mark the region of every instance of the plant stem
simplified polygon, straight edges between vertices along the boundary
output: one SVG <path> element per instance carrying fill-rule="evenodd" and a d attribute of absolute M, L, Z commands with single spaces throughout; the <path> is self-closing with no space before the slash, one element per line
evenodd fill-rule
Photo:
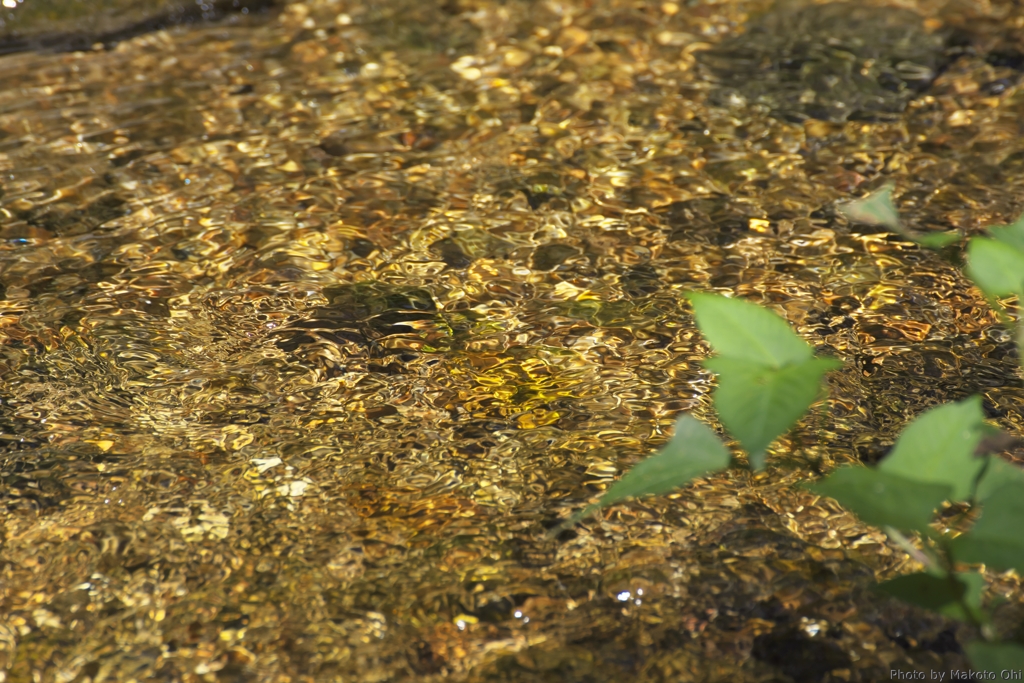
<path fill-rule="evenodd" d="M 1018 351 L 1018 360 L 1022 369 L 1024 369 L 1024 316 L 1018 315 L 1017 326 L 1016 344 Z M 1019 301 L 1024 299 L 1024 297 L 1019 297 Z"/>
<path fill-rule="evenodd" d="M 916 561 L 924 566 L 929 572 L 948 573 L 947 569 L 941 565 L 938 559 L 925 551 L 914 546 L 909 539 L 896 529 L 888 525 L 885 530 L 888 535 L 906 552 Z"/>

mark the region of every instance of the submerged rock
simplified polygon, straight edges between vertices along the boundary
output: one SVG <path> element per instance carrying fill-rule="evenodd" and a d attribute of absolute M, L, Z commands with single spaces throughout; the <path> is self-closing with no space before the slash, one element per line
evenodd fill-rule
<path fill-rule="evenodd" d="M 436 317 L 437 307 L 429 291 L 415 287 L 398 286 L 377 282 L 366 282 L 328 287 L 322 292 L 330 303 L 313 309 L 308 317 L 275 330 L 272 335 L 278 348 L 325 370 L 327 376 L 335 376 L 344 370 L 353 357 L 367 358 L 385 355 L 378 340 L 391 336 L 420 334 L 418 328 Z M 423 336 L 432 340 L 438 333 L 429 329 L 422 331 Z"/>
<path fill-rule="evenodd" d="M 189 25 L 219 20 L 233 14 L 247 15 L 262 12 L 275 6 L 275 0 L 206 0 L 202 2 L 174 0 L 33 0 L 10 8 L 6 3 L 0 10 L 0 55 L 32 50 L 59 51 L 89 50 L 96 44 L 108 47 L 141 34 L 180 25 Z"/>
<path fill-rule="evenodd" d="M 723 87 L 714 94 L 715 102 L 724 105 L 761 104 L 770 107 L 775 113 L 795 122 L 811 118 L 840 122 L 848 119 L 883 120 L 897 116 L 916 95 L 929 86 L 949 60 L 946 34 L 926 30 L 922 16 L 908 9 L 875 7 L 843 2 L 799 7 L 782 4 L 751 23 L 745 31 L 700 54 L 701 61 L 720 79 Z"/>

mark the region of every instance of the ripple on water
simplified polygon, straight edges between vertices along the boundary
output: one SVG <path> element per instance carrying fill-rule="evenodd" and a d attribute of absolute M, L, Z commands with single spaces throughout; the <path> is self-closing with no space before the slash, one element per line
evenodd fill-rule
<path fill-rule="evenodd" d="M 1006 48 L 1017 40 L 1021 8 L 969 3 L 939 12 L 927 1 L 896 11 L 840 4 L 768 11 L 763 3 L 335 2 L 290 3 L 250 24 L 230 21 L 147 32 L 94 51 L 6 54 L 0 91 L 0 590 L 0 670 L 11 680 L 249 679 L 535 681 L 881 680 L 893 667 L 954 669 L 963 665 L 950 624 L 875 596 L 870 581 L 909 569 L 909 560 L 880 533 L 796 485 L 840 463 L 881 458 L 908 419 L 930 405 L 981 392 L 990 419 L 1019 436 L 1023 399 L 1012 341 L 958 270 L 935 254 L 836 215 L 834 202 L 894 181 L 896 202 L 914 230 L 977 230 L 1019 214 L 1024 134 L 1018 66 Z M 741 296 L 779 312 L 816 348 L 847 363 L 831 378 L 826 406 L 773 446 L 768 472 L 719 472 L 673 495 L 616 506 L 553 540 L 543 535 L 665 440 L 682 410 L 716 426 L 704 345 L 682 295 L 692 288 Z M 1017 579 L 1001 576 L 992 585 L 1018 609 Z M 804 31 L 771 31 L 784 20 Z"/>

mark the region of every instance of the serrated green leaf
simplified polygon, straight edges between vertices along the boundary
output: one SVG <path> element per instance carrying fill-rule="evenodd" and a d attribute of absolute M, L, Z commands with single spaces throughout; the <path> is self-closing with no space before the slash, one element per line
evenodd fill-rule
<path fill-rule="evenodd" d="M 968 275 L 985 294 L 994 297 L 1006 296 L 1024 291 L 1024 252 L 1004 242 L 976 236 L 970 240 L 967 251 L 968 263 L 966 270 Z"/>
<path fill-rule="evenodd" d="M 984 576 L 976 572 L 965 572 L 940 577 L 927 573 L 917 573 L 900 576 L 894 579 L 880 583 L 875 587 L 880 591 L 917 606 L 937 612 L 954 619 L 969 621 L 981 619 L 981 602 L 985 584 Z"/>
<path fill-rule="evenodd" d="M 975 501 L 984 502 L 999 488 L 1008 483 L 1015 483 L 1024 487 L 1024 469 L 998 457 L 991 457 L 987 467 L 977 486 Z"/>
<path fill-rule="evenodd" d="M 1011 671 L 1019 671 L 1024 668 L 1024 647 L 1018 644 L 1005 642 L 995 643 L 980 641 L 974 641 L 966 645 L 965 649 L 969 660 L 975 671 L 990 671 L 994 672 Z"/>
<path fill-rule="evenodd" d="M 842 364 L 833 359 L 813 358 L 777 369 L 768 368 L 753 362 L 726 357 L 717 357 L 705 361 L 705 367 L 719 374 L 718 386 L 713 395 L 714 404 L 725 428 L 739 441 L 750 457 L 751 468 L 758 470 L 764 466 L 764 450 L 779 436 L 789 429 L 807 410 L 819 395 L 822 376 Z"/>
<path fill-rule="evenodd" d="M 1024 213 L 1014 223 L 1007 225 L 992 226 L 987 229 L 992 238 L 1024 253 Z"/>
<path fill-rule="evenodd" d="M 813 349 L 791 330 L 787 322 L 767 309 L 747 301 L 706 293 L 689 293 L 687 296 L 693 306 L 697 322 L 702 334 L 718 355 L 752 362 L 776 368 L 807 360 L 813 356 Z"/>
<path fill-rule="evenodd" d="M 706 425 L 688 415 L 683 415 L 677 421 L 673 438 L 657 453 L 640 462 L 631 469 L 597 501 L 572 517 L 559 528 L 571 526 L 599 509 L 629 498 L 663 494 L 685 485 L 695 478 L 727 467 L 730 461 L 730 454 L 717 435 Z"/>
<path fill-rule="evenodd" d="M 882 188 L 862 198 L 839 205 L 838 210 L 850 221 L 882 226 L 887 227 L 897 232 L 903 232 L 897 209 L 892 201 L 893 185 L 889 184 Z"/>
<path fill-rule="evenodd" d="M 1019 572 L 1024 572 L 1024 536 L 1021 532 L 1024 527 L 1024 484 L 1017 482 L 1008 482 L 991 493 L 983 504 L 981 516 L 970 531 L 953 540 L 950 546 L 954 556 L 958 561 L 983 564 L 997 571 L 1015 569 Z"/>
<path fill-rule="evenodd" d="M 952 488 L 945 484 L 927 483 L 860 466 L 849 466 L 837 470 L 826 478 L 806 487 L 815 493 L 834 499 L 865 522 L 878 527 L 890 526 L 899 530 L 923 532 L 927 530 L 935 509 L 949 497 Z"/>
<path fill-rule="evenodd" d="M 975 396 L 957 403 L 949 403 L 929 410 L 920 415 L 904 429 L 891 452 L 878 466 L 879 471 L 926 482 L 945 484 L 951 487 L 954 500 L 962 501 L 970 498 L 978 475 L 984 465 L 984 460 L 975 456 L 974 452 L 981 439 L 984 425 L 980 397 Z"/>

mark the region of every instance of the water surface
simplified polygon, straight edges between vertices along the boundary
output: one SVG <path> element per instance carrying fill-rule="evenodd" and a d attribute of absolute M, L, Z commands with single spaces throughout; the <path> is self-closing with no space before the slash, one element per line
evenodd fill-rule
<path fill-rule="evenodd" d="M 315 2 L 133 34 L 82 25 L 75 43 L 21 46 L 0 59 L 0 516 L 0 681 L 93 681 L 881 681 L 892 671 L 963 668 L 955 624 L 872 594 L 871 582 L 914 568 L 906 554 L 835 505 L 796 487 L 839 464 L 880 458 L 907 420 L 927 407 L 981 392 L 991 420 L 1019 436 L 1024 402 L 1013 344 L 976 290 L 941 256 L 837 216 L 834 203 L 894 181 L 898 206 L 913 229 L 978 231 L 1024 211 L 1024 92 L 1019 85 L 1024 12 L 1012 3 L 903 2 L 898 13 L 858 10 L 864 45 L 833 9 L 772 9 L 765 2 Z M 632 464 L 664 443 L 681 410 L 715 424 L 703 344 L 682 296 L 692 289 L 741 296 L 783 314 L 810 343 L 847 364 L 831 378 L 828 404 L 774 445 L 766 473 L 734 468 L 669 496 L 616 506 L 552 541 L 543 532 L 591 500 Z M 992 593 L 1009 595 L 1000 624 L 1020 622 L 1017 578 L 993 576 Z M 794 12 L 810 23 L 788 43 L 763 28 Z M 76 31 L 47 19 L 21 34 Z"/>

